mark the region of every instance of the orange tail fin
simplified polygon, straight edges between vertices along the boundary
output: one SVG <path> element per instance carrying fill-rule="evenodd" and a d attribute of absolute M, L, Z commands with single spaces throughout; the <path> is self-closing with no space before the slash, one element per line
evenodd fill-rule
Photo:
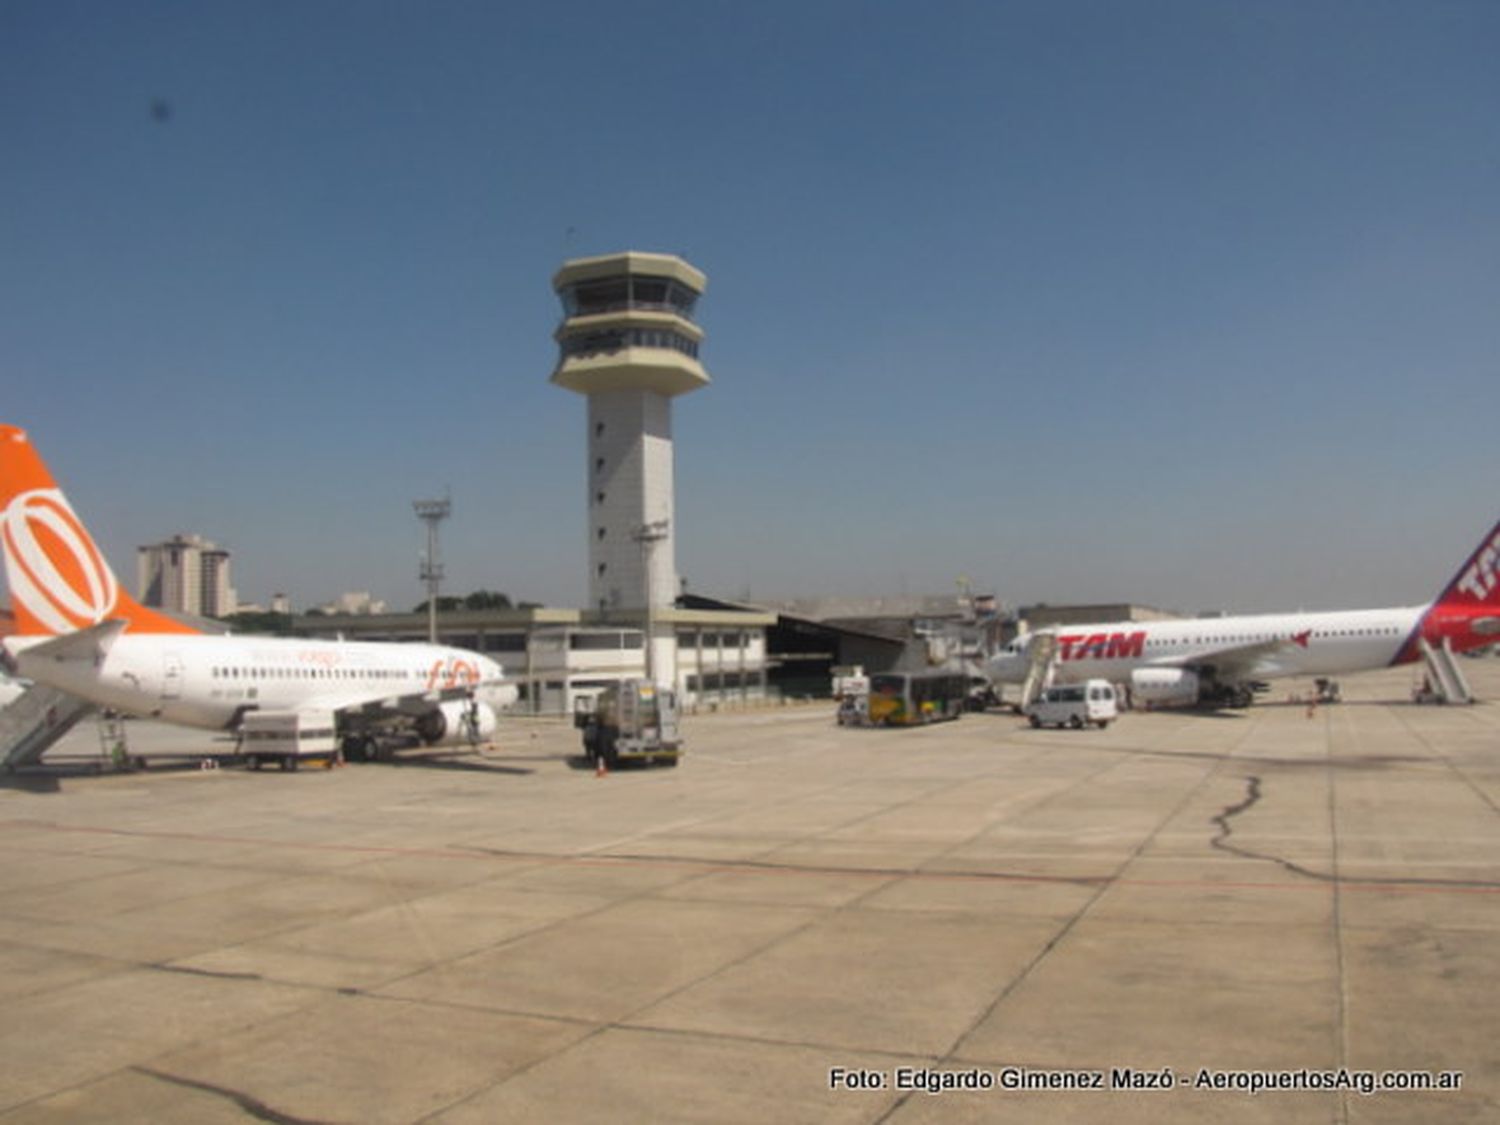
<path fill-rule="evenodd" d="M 53 636 L 73 632 L 110 619 L 124 619 L 134 633 L 196 633 L 194 628 L 141 605 L 122 589 L 104 557 L 62 493 L 23 429 L 0 425 L 0 543 L 19 636 Z"/>

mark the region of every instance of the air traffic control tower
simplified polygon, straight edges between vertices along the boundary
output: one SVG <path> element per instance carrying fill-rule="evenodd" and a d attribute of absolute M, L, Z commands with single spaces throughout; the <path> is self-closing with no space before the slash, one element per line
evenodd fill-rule
<path fill-rule="evenodd" d="M 618 619 L 640 615 L 653 634 L 651 614 L 672 609 L 677 592 L 674 541 L 672 398 L 707 385 L 710 380 L 697 355 L 704 333 L 692 319 L 696 303 L 706 287 L 706 276 L 677 256 L 633 251 L 566 261 L 552 278 L 563 307 L 564 319 L 555 333 L 560 355 L 551 382 L 588 397 L 586 446 L 589 526 L 589 609 Z M 672 666 L 670 632 L 652 645 L 661 672 Z"/>

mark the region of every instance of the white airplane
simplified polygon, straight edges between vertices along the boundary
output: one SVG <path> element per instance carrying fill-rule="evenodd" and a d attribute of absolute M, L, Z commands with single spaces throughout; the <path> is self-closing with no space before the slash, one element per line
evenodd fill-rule
<path fill-rule="evenodd" d="M 514 702 L 518 692 L 495 660 L 469 650 L 425 644 L 354 642 L 207 634 L 138 603 L 124 590 L 22 429 L 0 425 L 0 537 L 17 631 L 2 646 L 21 675 L 108 708 L 193 727 L 235 731 L 249 710 L 333 711 L 345 750 L 363 756 L 379 748 L 383 739 L 414 736 L 429 745 L 472 743 L 492 736 L 498 710 Z"/>
<path fill-rule="evenodd" d="M 1157 706 L 1212 705 L 1246 707 L 1265 680 L 1301 676 L 1325 677 L 1415 662 L 1422 658 L 1422 642 L 1439 649 L 1445 641 L 1456 653 L 1500 642 L 1500 526 L 1498 522 L 1436 600 L 1428 605 L 1399 608 L 1241 616 L 1149 622 L 1117 622 L 1048 628 L 1021 636 L 990 659 L 989 672 L 1000 683 L 1023 683 L 1035 667 L 1051 660 L 1053 682 L 1063 684 L 1096 678 L 1129 685 L 1134 701 Z"/>

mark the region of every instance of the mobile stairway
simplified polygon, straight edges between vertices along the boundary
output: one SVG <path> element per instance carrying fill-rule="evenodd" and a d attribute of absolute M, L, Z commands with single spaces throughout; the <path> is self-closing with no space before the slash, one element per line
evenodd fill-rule
<path fill-rule="evenodd" d="M 45 752 L 71 730 L 81 719 L 94 710 L 93 704 L 51 687 L 36 683 L 0 711 L 0 772 L 9 773 L 21 767 L 37 764 Z"/>
<path fill-rule="evenodd" d="M 1042 691 L 1051 685 L 1056 663 L 1057 639 L 1054 633 L 1038 633 L 1029 646 L 1030 665 L 1022 687 L 1018 711 L 1024 711 Z"/>
<path fill-rule="evenodd" d="M 1430 682 L 1437 698 L 1446 703 L 1474 703 L 1474 695 L 1455 657 L 1449 638 L 1444 637 L 1439 646 L 1433 646 L 1424 636 L 1418 639 L 1419 648 L 1428 668 Z"/>

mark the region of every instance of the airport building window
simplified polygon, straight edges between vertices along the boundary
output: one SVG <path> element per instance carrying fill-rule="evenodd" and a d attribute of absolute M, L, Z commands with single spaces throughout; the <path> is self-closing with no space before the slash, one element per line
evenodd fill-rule
<path fill-rule="evenodd" d="M 630 275 L 582 282 L 561 289 L 560 294 L 566 317 L 591 316 L 630 308 L 672 311 L 686 319 L 691 319 L 699 294 L 675 279 L 644 275 Z"/>
<path fill-rule="evenodd" d="M 560 343 L 562 357 L 608 354 L 630 347 L 647 347 L 675 350 L 694 358 L 700 353 L 697 341 L 679 333 L 657 328 L 622 328 L 586 332 L 566 336 Z"/>
<path fill-rule="evenodd" d="M 631 282 L 631 300 L 633 305 L 666 305 L 670 281 L 664 278 L 640 277 L 632 277 Z"/>
<path fill-rule="evenodd" d="M 629 295 L 629 280 L 626 276 L 582 282 L 565 288 L 561 293 L 566 313 L 569 317 L 592 315 L 628 307 Z"/>
<path fill-rule="evenodd" d="M 686 319 L 691 320 L 699 294 L 691 289 L 679 283 L 673 282 L 668 293 L 668 302 L 677 313 Z"/>
<path fill-rule="evenodd" d="M 614 651 L 637 650 L 642 647 L 642 633 L 633 631 L 608 631 L 596 633 L 574 633 L 570 635 L 569 646 L 572 650 L 595 651 Z"/>

